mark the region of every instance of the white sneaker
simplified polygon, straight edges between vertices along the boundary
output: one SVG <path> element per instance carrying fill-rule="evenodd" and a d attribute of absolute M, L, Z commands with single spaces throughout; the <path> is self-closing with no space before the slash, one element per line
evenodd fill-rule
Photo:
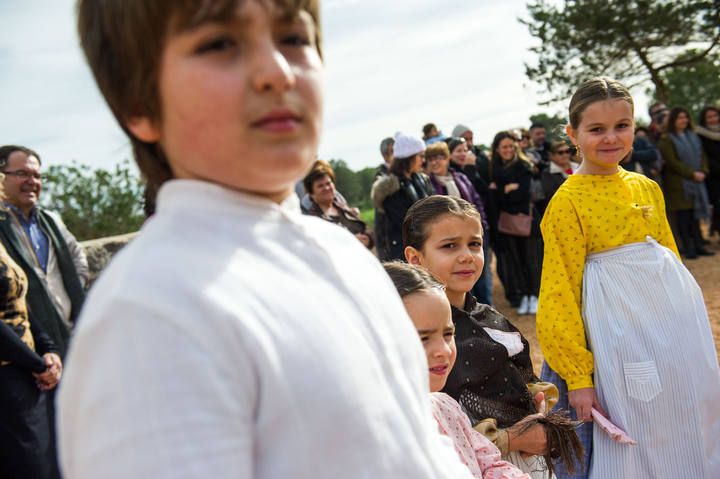
<path fill-rule="evenodd" d="M 536 315 L 538 308 L 538 299 L 537 297 L 533 295 L 534 296 L 530 296 L 529 302 L 528 313 L 532 315 Z"/>
<path fill-rule="evenodd" d="M 521 303 L 517 310 L 518 315 L 527 315 L 529 312 L 529 297 L 527 296 L 523 296 L 521 300 Z"/>

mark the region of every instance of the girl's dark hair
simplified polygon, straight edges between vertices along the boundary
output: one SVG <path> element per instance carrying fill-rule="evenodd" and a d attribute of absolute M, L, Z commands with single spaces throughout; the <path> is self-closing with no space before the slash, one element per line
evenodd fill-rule
<path fill-rule="evenodd" d="M 706 106 L 700 111 L 698 119 L 698 124 L 703 127 L 707 127 L 706 120 L 705 118 L 708 112 L 713 111 L 717 112 L 719 116 L 720 114 L 720 108 L 711 105 L 707 105 L 709 106 Z"/>
<path fill-rule="evenodd" d="M 385 269 L 402 299 L 409 295 L 420 292 L 426 292 L 434 289 L 443 290 L 446 288 L 439 282 L 426 270 L 421 267 L 398 261 L 382 263 Z"/>
<path fill-rule="evenodd" d="M 445 140 L 447 144 L 450 154 L 452 154 L 455 149 L 462 144 L 463 144 L 467 143 L 465 139 L 461 137 L 451 137 Z"/>
<path fill-rule="evenodd" d="M 681 113 L 685 113 L 688 118 L 688 125 L 686 130 L 690 130 L 693 128 L 692 121 L 689 111 L 684 107 L 673 107 L 670 111 L 667 125 L 667 129 L 668 133 L 676 133 L 677 131 L 675 124 L 678 118 Z"/>
<path fill-rule="evenodd" d="M 631 95 L 628 89 L 618 81 L 608 77 L 596 77 L 582 83 L 572 96 L 569 107 L 569 118 L 570 124 L 573 129 L 577 129 L 581 123 L 582 115 L 589 105 L 599 101 L 610 100 L 623 100 L 629 103 L 634 113 L 634 103 Z"/>
<path fill-rule="evenodd" d="M 475 206 L 463 199 L 451 196 L 441 195 L 433 195 L 419 201 L 410 207 L 404 219 L 402 226 L 403 247 L 410 246 L 418 250 L 422 250 L 428 238 L 430 226 L 439 220 L 442 215 L 451 214 L 460 217 L 471 217 L 481 221 L 481 217 Z"/>
<path fill-rule="evenodd" d="M 408 173 L 410 170 L 411 165 L 417 155 L 413 155 L 403 158 L 394 158 L 390 166 L 390 171 L 391 173 L 401 177 Z"/>

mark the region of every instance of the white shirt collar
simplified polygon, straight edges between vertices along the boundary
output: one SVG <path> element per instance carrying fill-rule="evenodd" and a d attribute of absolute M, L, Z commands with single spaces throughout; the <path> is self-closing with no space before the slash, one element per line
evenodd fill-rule
<path fill-rule="evenodd" d="M 299 199 L 292 191 L 284 201 L 279 204 L 269 199 L 256 195 L 231 189 L 217 184 L 199 180 L 175 179 L 164 183 L 158 192 L 157 203 L 158 212 L 170 210 L 198 210 L 211 213 L 234 212 L 241 210 L 254 211 L 258 213 L 274 213 L 284 215 L 301 215 Z"/>
<path fill-rule="evenodd" d="M 565 169 L 562 168 L 553 162 L 550 162 L 550 172 L 551 174 L 558 173 L 562 173 L 566 175 Z M 571 162 L 570 163 L 570 167 L 574 173 L 576 171 L 579 165 L 577 163 Z"/>

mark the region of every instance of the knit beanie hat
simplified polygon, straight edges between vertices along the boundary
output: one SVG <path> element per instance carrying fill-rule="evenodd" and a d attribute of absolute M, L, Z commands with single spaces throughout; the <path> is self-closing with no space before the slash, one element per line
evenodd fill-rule
<path fill-rule="evenodd" d="M 425 149 L 425 143 L 419 138 L 399 132 L 396 132 L 394 139 L 395 140 L 394 147 L 394 158 L 407 158 L 423 152 Z"/>
<path fill-rule="evenodd" d="M 470 128 L 464 125 L 460 124 L 458 124 L 452 131 L 452 137 L 460 137 L 465 133 L 472 130 Z"/>

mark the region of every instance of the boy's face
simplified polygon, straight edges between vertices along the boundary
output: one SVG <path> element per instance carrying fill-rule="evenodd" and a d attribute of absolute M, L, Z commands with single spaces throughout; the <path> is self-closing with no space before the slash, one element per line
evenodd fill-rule
<path fill-rule="evenodd" d="M 139 117 L 132 118 L 127 126 L 142 141 L 160 143 L 177 178 L 199 179 L 280 201 L 292 191 L 295 182 L 305 174 L 316 155 L 322 119 L 322 63 L 315 43 L 315 26 L 310 15 L 302 10 L 296 18 L 286 18 L 269 2 L 253 0 L 240 3 L 234 17 L 226 21 L 206 23 L 192 29 L 169 35 L 161 58 L 159 84 L 162 111 L 161 120 Z"/>

